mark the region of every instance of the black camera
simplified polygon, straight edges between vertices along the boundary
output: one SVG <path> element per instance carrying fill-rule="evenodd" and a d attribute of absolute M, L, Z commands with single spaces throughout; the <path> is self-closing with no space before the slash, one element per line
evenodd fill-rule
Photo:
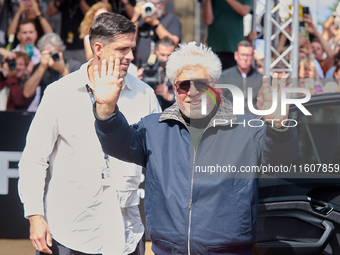
<path fill-rule="evenodd" d="M 149 65 L 148 63 L 142 64 L 142 68 L 144 68 L 143 77 L 143 81 L 153 88 L 154 90 L 156 86 L 163 83 L 165 78 L 165 62 L 157 62 L 153 65 Z"/>
<path fill-rule="evenodd" d="M 5 61 L 9 64 L 8 65 L 10 70 L 15 70 L 16 66 L 16 60 L 14 59 L 9 59 Z"/>
<path fill-rule="evenodd" d="M 53 60 L 55 61 L 59 61 L 60 59 L 59 54 L 55 51 L 51 51 L 50 54 Z"/>
<path fill-rule="evenodd" d="M 147 3 L 143 4 L 142 8 L 142 12 L 147 16 L 152 16 L 155 12 L 155 5 L 151 2 L 145 2 Z"/>

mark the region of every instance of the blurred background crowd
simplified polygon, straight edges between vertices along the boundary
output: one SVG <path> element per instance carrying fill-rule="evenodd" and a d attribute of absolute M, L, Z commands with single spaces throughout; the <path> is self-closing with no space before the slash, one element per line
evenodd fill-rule
<path fill-rule="evenodd" d="M 78 69 L 84 63 L 92 58 L 92 52 L 89 43 L 89 30 L 93 21 L 103 12 L 113 12 L 121 14 L 130 19 L 137 27 L 137 46 L 134 53 L 135 59 L 130 65 L 129 72 L 149 84 L 155 91 L 163 110 L 171 105 L 174 101 L 172 86 L 167 78 L 165 66 L 169 55 L 174 51 L 179 43 L 195 40 L 204 42 L 214 50 L 221 60 L 223 71 L 220 83 L 231 83 L 237 85 L 244 91 L 250 86 L 253 90 L 254 105 L 257 96 L 261 96 L 261 88 L 265 55 L 263 35 L 251 22 L 249 15 L 256 15 L 254 0 L 192 0 L 188 1 L 170 0 L 150 0 L 144 1 L 124 0 L 0 0 L 0 49 L 1 61 L 0 84 L 0 110 L 21 110 L 36 111 L 45 89 L 49 84 Z M 334 1 L 333 7 L 324 23 L 318 24 L 313 14 L 313 9 L 306 5 L 301 6 L 299 33 L 299 58 L 297 86 L 306 88 L 313 94 L 335 92 L 340 92 L 340 23 L 338 1 Z M 291 35 L 292 29 L 289 24 L 280 35 L 274 46 L 278 54 L 284 53 L 292 42 L 286 38 Z M 285 69 L 285 60 L 289 63 L 291 55 L 289 51 L 282 61 L 278 61 L 275 66 L 279 70 L 279 77 L 285 77 L 288 87 L 290 75 Z M 284 22 L 285 17 L 281 15 L 278 19 L 278 23 Z M 255 17 L 263 24 L 264 16 Z M 272 63 L 279 56 L 273 52 Z M 223 90 L 224 95 L 232 101 L 232 97 Z"/>

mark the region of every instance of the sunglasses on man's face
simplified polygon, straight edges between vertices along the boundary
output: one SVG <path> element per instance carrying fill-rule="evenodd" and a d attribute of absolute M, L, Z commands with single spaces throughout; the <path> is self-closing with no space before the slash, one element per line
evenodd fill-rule
<path fill-rule="evenodd" d="M 204 92 L 202 91 L 207 90 L 212 82 L 212 79 L 196 79 L 194 80 L 188 80 L 178 81 L 175 83 L 176 89 L 179 94 L 183 94 L 188 93 L 191 87 L 191 85 L 192 83 L 199 92 Z"/>

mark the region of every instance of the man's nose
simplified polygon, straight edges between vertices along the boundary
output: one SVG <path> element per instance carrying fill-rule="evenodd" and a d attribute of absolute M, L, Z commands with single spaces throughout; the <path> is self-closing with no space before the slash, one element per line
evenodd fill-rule
<path fill-rule="evenodd" d="M 190 90 L 188 92 L 191 96 L 195 95 L 201 92 L 194 86 L 194 81 L 190 81 L 191 87 L 190 85 Z"/>
<path fill-rule="evenodd" d="M 125 56 L 125 58 L 130 60 L 131 62 L 134 58 L 132 50 L 132 48 L 129 53 Z"/>

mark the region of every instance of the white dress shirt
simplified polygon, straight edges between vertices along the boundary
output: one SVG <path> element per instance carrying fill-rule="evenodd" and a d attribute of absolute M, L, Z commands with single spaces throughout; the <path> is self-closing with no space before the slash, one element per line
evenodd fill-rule
<path fill-rule="evenodd" d="M 33 120 L 27 136 L 26 146 L 19 164 L 19 194 L 24 205 L 25 217 L 32 215 L 44 215 L 48 223 L 53 238 L 66 247 L 86 253 L 125 254 L 132 252 L 141 237 L 144 230 L 140 220 L 134 223 L 133 242 L 127 248 L 124 238 L 129 236 L 124 230 L 123 218 L 127 217 L 119 207 L 136 209 L 139 201 L 135 190 L 137 190 L 136 181 L 141 169 L 132 164 L 126 163 L 110 158 L 111 176 L 109 186 L 104 187 L 101 178 L 101 169 L 107 165 L 100 144 L 95 132 L 92 105 L 89 95 L 86 89 L 86 84 L 92 87 L 87 74 L 88 62 L 77 71 L 68 75 L 53 83 L 46 88 L 44 96 Z M 160 108 L 153 89 L 128 73 L 124 80 L 124 84 L 118 104 L 121 110 L 132 123 L 153 112 L 159 112 Z M 118 193 L 125 194 L 129 192 L 133 195 L 128 199 Z"/>

